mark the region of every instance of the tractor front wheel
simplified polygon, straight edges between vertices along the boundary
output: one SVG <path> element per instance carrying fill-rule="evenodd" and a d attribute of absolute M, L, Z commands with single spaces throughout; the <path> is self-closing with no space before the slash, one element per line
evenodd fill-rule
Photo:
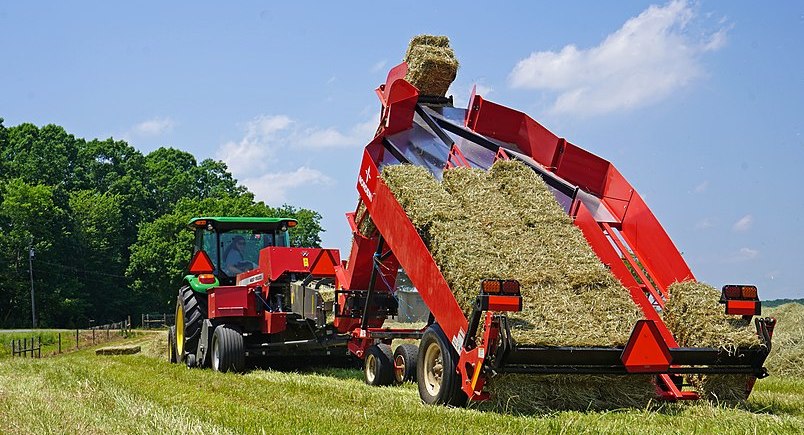
<path fill-rule="evenodd" d="M 170 363 L 177 363 L 176 346 L 176 329 L 175 325 L 169 328 L 168 335 L 167 351 L 168 355 L 168 359 Z"/>
<path fill-rule="evenodd" d="M 175 318 L 176 338 L 176 357 L 178 362 L 185 362 L 187 354 L 196 352 L 201 332 L 202 322 L 207 316 L 207 295 L 195 292 L 188 286 L 184 286 L 179 291 L 177 301 Z"/>
<path fill-rule="evenodd" d="M 370 346 L 366 351 L 364 362 L 364 379 L 366 384 L 374 386 L 385 386 L 390 385 L 394 382 L 393 359 L 390 346 L 383 343 Z"/>
<path fill-rule="evenodd" d="M 215 328 L 213 335 L 211 349 L 211 363 L 213 370 L 220 372 L 243 372 L 245 367 L 245 350 L 242 333 L 236 326 L 230 325 L 220 325 Z"/>

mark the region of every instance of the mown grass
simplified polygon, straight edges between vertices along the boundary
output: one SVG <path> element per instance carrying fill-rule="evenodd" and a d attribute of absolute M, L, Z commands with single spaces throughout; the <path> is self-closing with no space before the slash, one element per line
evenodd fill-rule
<path fill-rule="evenodd" d="M 140 337 L 145 354 L 127 356 L 97 357 L 88 350 L 41 360 L 7 359 L 0 362 L 0 432 L 13 434 L 24 433 L 399 433 L 783 433 L 804 433 L 804 379 L 770 378 L 760 381 L 746 406 L 738 408 L 721 407 L 707 403 L 665 404 L 642 410 L 634 409 L 604 412 L 564 412 L 546 415 L 519 416 L 421 405 L 415 386 L 381 388 L 364 386 L 357 370 L 321 369 L 298 373 L 257 370 L 244 375 L 218 373 L 169 364 L 158 356 L 162 350 L 161 337 L 155 342 L 149 337 Z"/>

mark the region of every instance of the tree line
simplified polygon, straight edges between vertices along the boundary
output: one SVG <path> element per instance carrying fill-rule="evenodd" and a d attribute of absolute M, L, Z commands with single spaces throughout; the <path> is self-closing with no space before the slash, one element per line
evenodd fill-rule
<path fill-rule="evenodd" d="M 185 229 L 190 217 L 206 215 L 229 215 L 297 218 L 299 225 L 290 231 L 293 246 L 320 247 L 321 217 L 316 211 L 287 205 L 275 208 L 256 200 L 246 187 L 238 184 L 223 162 L 207 159 L 200 162 L 189 152 L 162 147 L 145 155 L 121 139 L 87 140 L 73 136 L 57 125 L 37 126 L 27 123 L 5 128 L 0 117 L 0 328 L 29 327 L 32 321 L 31 312 L 30 274 L 32 270 L 39 327 L 84 327 L 92 320 L 98 323 L 119 320 L 129 315 L 138 318 L 140 313 L 172 312 L 177 290 L 190 255 L 193 234 Z"/>

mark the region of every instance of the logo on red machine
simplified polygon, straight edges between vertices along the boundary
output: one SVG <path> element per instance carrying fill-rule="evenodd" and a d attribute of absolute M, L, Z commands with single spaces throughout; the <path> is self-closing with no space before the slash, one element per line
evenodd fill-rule
<path fill-rule="evenodd" d="M 358 180 L 358 184 L 364 193 L 366 197 L 367 202 L 371 202 L 373 199 L 373 193 L 370 187 L 369 183 L 371 183 L 372 179 L 371 167 L 368 164 L 365 166 L 365 170 L 361 170 L 361 173 Z"/>

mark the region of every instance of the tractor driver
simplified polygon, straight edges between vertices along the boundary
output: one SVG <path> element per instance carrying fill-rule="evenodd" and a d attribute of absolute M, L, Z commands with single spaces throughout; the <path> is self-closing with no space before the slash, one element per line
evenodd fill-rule
<path fill-rule="evenodd" d="M 225 251 L 224 258 L 224 270 L 226 274 L 233 277 L 250 269 L 251 265 L 251 262 L 245 260 L 244 256 L 245 248 L 245 240 L 242 236 L 238 235 L 233 237 L 231 242 Z"/>

